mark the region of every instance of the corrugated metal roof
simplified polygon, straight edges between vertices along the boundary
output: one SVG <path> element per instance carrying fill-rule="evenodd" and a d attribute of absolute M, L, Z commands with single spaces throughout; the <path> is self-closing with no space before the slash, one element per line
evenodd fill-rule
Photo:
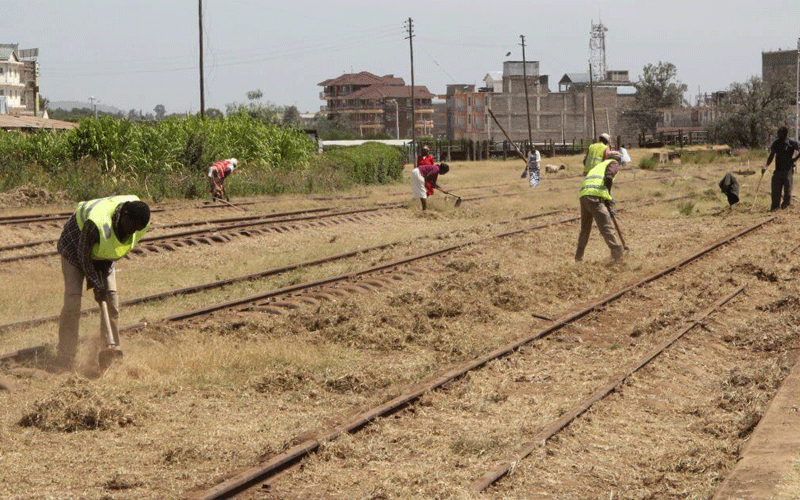
<path fill-rule="evenodd" d="M 411 86 L 385 85 L 372 85 L 347 95 L 345 99 L 370 99 L 393 98 L 411 98 Z M 414 86 L 414 94 L 415 99 L 422 98 L 420 99 L 434 98 L 435 94 L 429 92 L 426 86 Z"/>
<path fill-rule="evenodd" d="M 374 84 L 395 85 L 404 85 L 404 80 L 401 78 L 397 78 L 392 75 L 378 76 L 366 71 L 363 71 L 358 73 L 344 74 L 338 77 L 318 83 L 320 86 L 343 85 L 370 85 Z"/>
<path fill-rule="evenodd" d="M 569 83 L 588 84 L 590 81 L 589 72 L 585 73 L 566 73 L 559 82 L 559 84 Z"/>
<path fill-rule="evenodd" d="M 45 119 L 40 117 L 11 115 L 0 115 L 0 129 L 10 130 L 15 129 L 41 129 L 66 130 L 76 128 L 78 124 L 59 120 Z"/>
<path fill-rule="evenodd" d="M 0 60 L 4 61 L 8 61 L 11 57 L 14 52 L 14 50 L 10 48 L 4 47 L 6 48 L 0 48 Z"/>

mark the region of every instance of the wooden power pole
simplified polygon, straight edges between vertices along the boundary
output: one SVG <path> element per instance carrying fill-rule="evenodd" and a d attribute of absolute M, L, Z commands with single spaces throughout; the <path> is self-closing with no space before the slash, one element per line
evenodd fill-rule
<path fill-rule="evenodd" d="M 412 163 L 416 161 L 415 127 L 416 123 L 415 116 L 415 98 L 414 86 L 415 82 L 414 77 L 413 41 L 413 21 L 410 16 L 407 21 L 408 37 L 410 48 L 411 79 L 411 103 L 412 141 L 411 147 L 412 151 Z"/>
<path fill-rule="evenodd" d="M 532 140 L 531 123 L 529 107 L 528 88 L 527 74 L 526 70 L 525 45 L 525 39 L 524 35 L 520 35 L 521 41 L 522 50 L 523 68 L 523 78 L 525 94 L 526 101 L 526 105 L 527 125 L 528 129 L 529 145 L 533 145 Z"/>
<path fill-rule="evenodd" d="M 199 26 L 199 65 L 200 87 L 200 113 L 201 119 L 205 119 L 204 87 L 204 77 L 203 54 L 203 33 L 202 10 L 202 0 L 198 0 Z"/>

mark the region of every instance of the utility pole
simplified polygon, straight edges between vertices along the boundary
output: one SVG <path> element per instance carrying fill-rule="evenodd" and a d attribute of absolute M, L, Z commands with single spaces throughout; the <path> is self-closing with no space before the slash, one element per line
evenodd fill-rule
<path fill-rule="evenodd" d="M 407 21 L 408 37 L 410 48 L 411 79 L 411 88 L 412 132 L 412 146 L 411 144 L 413 162 L 416 160 L 415 127 L 415 110 L 414 87 L 414 70 L 413 47 L 413 21 L 410 16 Z"/>
<path fill-rule="evenodd" d="M 796 87 L 796 119 L 795 123 L 796 127 L 796 132 L 795 137 L 800 139 L 800 38 L 798 38 L 797 49 L 797 64 Z"/>
<path fill-rule="evenodd" d="M 593 84 L 592 67 L 590 62 L 589 67 L 590 87 L 590 92 L 592 115 L 592 141 L 596 140 L 597 136 L 596 126 L 595 109 L 593 91 Z"/>
<path fill-rule="evenodd" d="M 520 35 L 521 41 L 522 50 L 523 68 L 523 77 L 526 103 L 527 125 L 528 129 L 529 145 L 533 146 L 532 139 L 531 124 L 529 106 L 528 89 L 527 74 L 526 70 L 525 45 L 525 39 L 524 35 Z"/>
<path fill-rule="evenodd" d="M 202 10 L 202 0 L 198 0 L 199 26 L 199 65 L 200 87 L 200 113 L 201 119 L 205 119 L 204 90 L 204 77 L 203 54 L 203 33 Z"/>

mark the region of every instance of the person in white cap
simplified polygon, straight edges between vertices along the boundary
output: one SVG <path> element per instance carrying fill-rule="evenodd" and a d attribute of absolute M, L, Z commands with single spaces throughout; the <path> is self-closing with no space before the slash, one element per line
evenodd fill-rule
<path fill-rule="evenodd" d="M 583 161 L 584 167 L 584 176 L 593 168 L 600 163 L 611 158 L 610 154 L 611 150 L 609 146 L 610 138 L 609 134 L 603 132 L 599 137 L 597 142 L 589 146 L 589 147 Z"/>
<path fill-rule="evenodd" d="M 238 164 L 236 157 L 216 162 L 208 169 L 208 174 L 212 199 L 212 201 L 216 201 L 216 199 L 229 199 L 225 191 L 224 182 L 227 177 L 231 174 Z"/>

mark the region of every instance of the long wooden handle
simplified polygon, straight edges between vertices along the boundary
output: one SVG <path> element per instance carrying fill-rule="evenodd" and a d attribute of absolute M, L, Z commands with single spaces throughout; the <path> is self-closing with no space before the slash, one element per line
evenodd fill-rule
<path fill-rule="evenodd" d="M 106 300 L 101 300 L 99 304 L 100 305 L 101 319 L 103 327 L 104 327 L 107 345 L 110 347 L 115 347 L 116 345 L 111 327 L 110 319 Z"/>
<path fill-rule="evenodd" d="M 486 108 L 492 118 L 503 133 L 507 139 L 512 145 L 522 160 L 526 162 L 527 166 L 527 159 L 511 139 L 497 119 L 491 110 L 492 109 Z"/>
<path fill-rule="evenodd" d="M 757 189 L 755 194 L 754 197 L 753 203 L 750 210 L 752 212 L 755 206 L 760 188 L 760 186 L 764 176 L 765 171 L 762 171 L 761 178 L 760 176 L 759 181 L 757 185 Z"/>
<path fill-rule="evenodd" d="M 624 238 L 617 221 L 615 215 L 613 215 L 609 208 L 609 213 L 610 215 L 616 230 L 619 236 L 624 249 L 628 251 L 628 247 L 624 239 Z"/>

